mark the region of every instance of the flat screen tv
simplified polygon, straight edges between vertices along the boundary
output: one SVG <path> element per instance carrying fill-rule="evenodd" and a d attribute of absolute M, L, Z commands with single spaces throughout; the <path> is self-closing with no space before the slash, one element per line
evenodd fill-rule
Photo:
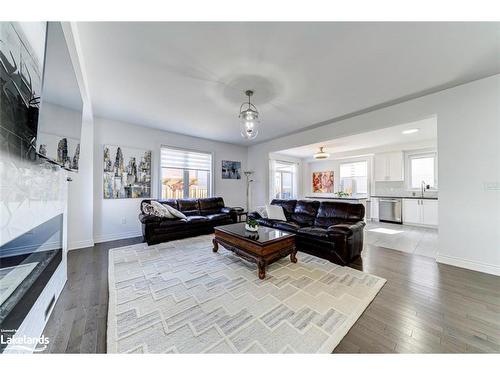
<path fill-rule="evenodd" d="M 36 160 L 36 154 L 34 146 L 36 140 L 41 102 L 42 86 L 46 39 L 46 22 L 0 22 L 0 151 L 3 158 L 9 157 L 30 160 Z"/>

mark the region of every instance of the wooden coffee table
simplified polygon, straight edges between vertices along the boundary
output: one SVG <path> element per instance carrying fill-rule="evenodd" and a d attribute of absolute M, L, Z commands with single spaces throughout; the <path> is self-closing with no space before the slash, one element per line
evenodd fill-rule
<path fill-rule="evenodd" d="M 295 240 L 295 234 L 289 233 L 279 230 L 266 227 L 260 226 L 257 232 L 250 232 L 245 229 L 245 223 L 237 223 L 228 225 L 215 227 L 215 236 L 213 240 L 213 252 L 217 252 L 219 244 L 243 258 L 249 261 L 256 263 L 258 267 L 258 275 L 260 279 L 265 279 L 265 267 L 277 260 L 289 255 L 291 262 L 297 263 Z"/>

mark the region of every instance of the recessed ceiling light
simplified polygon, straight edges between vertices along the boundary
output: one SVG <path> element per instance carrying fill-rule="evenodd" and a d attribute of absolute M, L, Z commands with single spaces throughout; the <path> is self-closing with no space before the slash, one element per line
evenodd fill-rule
<path fill-rule="evenodd" d="M 402 131 L 402 134 L 408 135 L 406 134 L 412 134 L 417 132 L 420 130 L 417 128 L 413 128 L 415 129 L 410 129 Z"/>

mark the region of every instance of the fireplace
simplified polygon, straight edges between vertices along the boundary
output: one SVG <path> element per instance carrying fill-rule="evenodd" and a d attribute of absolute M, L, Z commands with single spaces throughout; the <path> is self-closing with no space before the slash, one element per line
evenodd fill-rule
<path fill-rule="evenodd" d="M 5 244 L 0 247 L 0 327 L 4 342 L 16 332 L 54 273 L 62 260 L 62 249 L 63 215 L 60 214 Z M 6 344 L 0 343 L 0 353 L 5 349 Z"/>

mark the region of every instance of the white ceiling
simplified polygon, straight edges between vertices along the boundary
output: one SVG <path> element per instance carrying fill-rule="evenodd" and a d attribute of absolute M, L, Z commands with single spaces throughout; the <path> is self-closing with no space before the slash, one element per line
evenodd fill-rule
<path fill-rule="evenodd" d="M 436 144 L 437 138 L 437 119 L 435 117 L 427 119 L 386 128 L 331 140 L 326 140 L 321 143 L 317 143 L 290 149 L 279 151 L 277 153 L 298 158 L 313 160 L 313 154 L 318 152 L 320 146 L 324 146 L 324 151 L 330 153 L 330 158 L 343 157 L 350 152 L 355 151 L 361 154 L 367 154 L 379 149 L 389 146 L 410 145 L 423 145 L 427 140 L 427 144 Z M 402 130 L 419 129 L 418 132 L 410 134 L 402 134 Z"/>
<path fill-rule="evenodd" d="M 494 74 L 500 73 L 500 23 L 214 23 L 183 23 L 94 22 L 78 23 L 93 106 L 96 115 L 185 134 L 240 144 L 250 144 L 239 135 L 238 108 L 245 99 L 243 90 L 255 89 L 254 101 L 262 115 L 261 131 L 254 143 L 291 133 L 324 121 L 412 95 L 455 85 Z"/>

